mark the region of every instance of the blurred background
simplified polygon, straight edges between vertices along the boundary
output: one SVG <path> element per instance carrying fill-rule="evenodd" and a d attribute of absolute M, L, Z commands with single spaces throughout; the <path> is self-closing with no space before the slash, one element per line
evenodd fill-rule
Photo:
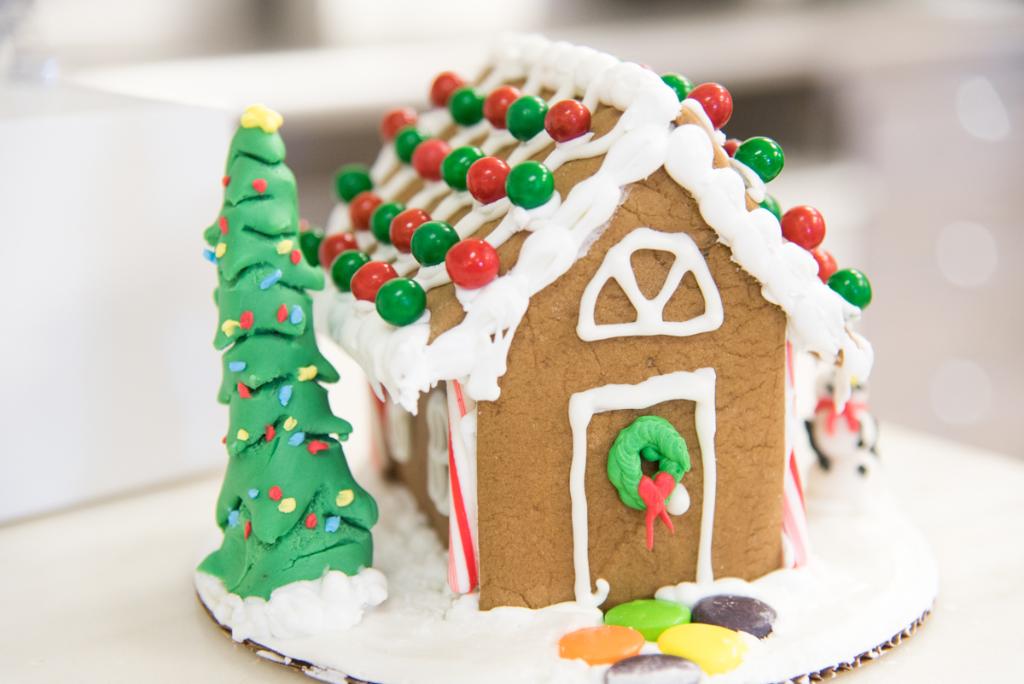
<path fill-rule="evenodd" d="M 715 80 L 729 87 L 736 105 L 729 136 L 772 135 L 786 149 L 787 169 L 769 188 L 784 207 L 808 202 L 823 211 L 829 227 L 825 245 L 840 262 L 868 272 L 876 292 L 862 327 L 877 349 L 872 405 L 882 420 L 1023 457 L 1024 327 L 1024 223 L 1016 206 L 1024 175 L 1024 6 L 1003 0 L 842 1 L 838 0 L 517 0 L 513 2 L 381 0 L 0 0 L 0 114 L 3 324 L 0 345 L 0 425 L 6 438 L 0 457 L 5 493 L 0 499 L 0 522 L 219 469 L 225 413 L 213 403 L 221 367 L 210 342 L 214 333 L 213 273 L 201 258 L 201 232 L 220 207 L 222 159 L 241 109 L 262 101 L 284 113 L 289 164 L 298 176 L 303 215 L 321 225 L 333 204 L 332 173 L 343 162 L 373 160 L 379 114 L 398 103 L 424 108 L 431 77 L 447 67 L 468 75 L 487 58 L 489 39 L 503 30 L 539 31 L 700 81 Z M 348 366 L 348 392 L 365 392 Z"/>

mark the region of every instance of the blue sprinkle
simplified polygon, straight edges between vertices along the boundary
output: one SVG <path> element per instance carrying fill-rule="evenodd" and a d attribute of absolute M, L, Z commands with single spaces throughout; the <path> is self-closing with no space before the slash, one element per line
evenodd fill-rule
<path fill-rule="evenodd" d="M 295 432 L 289 437 L 288 441 L 289 445 L 293 446 L 297 446 L 303 443 L 305 439 L 305 432 Z"/>
<path fill-rule="evenodd" d="M 242 361 L 234 361 L 228 363 L 229 370 L 233 372 L 240 372 L 245 370 L 247 366 L 246 362 Z"/>
<path fill-rule="evenodd" d="M 335 532 L 339 529 L 340 525 L 340 516 L 328 516 L 325 521 L 325 531 L 331 533 Z"/>
<path fill-rule="evenodd" d="M 304 317 L 302 309 L 299 305 L 294 305 L 292 308 L 289 319 L 292 324 L 298 324 L 302 322 Z"/>
<path fill-rule="evenodd" d="M 286 407 L 290 401 L 292 397 L 293 389 L 291 385 L 285 385 L 280 388 L 278 395 L 279 401 L 282 407 Z"/>
<path fill-rule="evenodd" d="M 250 499 L 256 499 L 259 495 L 259 490 L 255 488 L 252 488 L 248 490 L 248 495 Z"/>
<path fill-rule="evenodd" d="M 240 512 L 236 509 L 229 512 L 228 519 L 228 524 L 231 528 L 238 525 Z"/>
<path fill-rule="evenodd" d="M 272 274 L 268 276 L 261 281 L 259 286 L 262 291 L 268 289 L 279 281 L 283 275 L 282 271 L 279 269 Z"/>
<path fill-rule="evenodd" d="M 207 260 L 214 264 L 218 263 L 217 262 L 217 258 L 213 250 L 209 249 L 203 249 L 203 257 Z"/>

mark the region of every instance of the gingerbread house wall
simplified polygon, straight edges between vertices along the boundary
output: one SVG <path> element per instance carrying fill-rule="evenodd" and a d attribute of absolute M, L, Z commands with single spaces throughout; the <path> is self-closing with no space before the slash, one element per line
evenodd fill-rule
<path fill-rule="evenodd" d="M 762 298 L 759 284 L 738 268 L 700 216 L 693 199 L 660 170 L 644 182 L 633 186 L 598 242 L 563 277 L 531 299 L 530 308 L 514 337 L 498 401 L 479 403 L 477 458 L 481 608 L 509 605 L 537 607 L 574 599 L 573 531 L 569 477 L 573 446 L 567 405 L 572 394 L 610 383 L 636 384 L 658 375 L 707 367 L 716 370 L 717 484 L 712 563 L 715 576 L 758 577 L 780 566 L 785 416 L 785 313 Z M 587 432 L 586 496 L 588 503 L 590 577 L 608 579 L 612 589 L 606 607 L 634 598 L 650 597 L 659 587 L 695 578 L 702 503 L 703 471 L 694 420 L 694 402 L 680 400 L 661 403 L 649 409 L 611 411 L 594 415 Z M 609 249 L 637 227 L 689 234 L 704 256 L 722 298 L 725 322 L 715 331 L 688 337 L 628 337 L 586 342 L 576 332 L 581 295 Z M 618 431 L 643 414 L 657 414 L 669 420 L 687 440 L 693 465 L 683 481 L 693 499 L 688 513 L 676 519 L 674 536 L 658 522 L 653 553 L 645 548 L 644 513 L 623 506 L 606 475 L 607 452 Z M 672 258 L 662 253 L 641 252 L 633 259 L 639 287 L 648 295 L 659 289 Z M 597 307 L 597 323 L 633 320 L 634 311 L 619 288 L 610 285 L 602 291 Z M 667 317 L 686 318 L 700 312 L 702 299 L 691 275 L 666 309 Z"/>

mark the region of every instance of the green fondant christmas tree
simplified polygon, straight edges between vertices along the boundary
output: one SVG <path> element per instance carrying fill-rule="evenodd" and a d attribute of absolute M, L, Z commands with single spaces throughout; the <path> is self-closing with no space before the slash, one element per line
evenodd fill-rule
<path fill-rule="evenodd" d="M 230 146 L 224 179 L 225 197 L 219 218 L 204 234 L 219 275 L 215 297 L 220 317 L 214 347 L 225 350 L 219 400 L 229 405 L 228 466 L 215 514 L 224 535 L 222 546 L 203 561 L 199 569 L 221 578 L 229 591 L 245 596 L 268 597 L 275 588 L 294 581 L 319 578 L 327 569 L 353 574 L 372 563 L 371 528 L 377 520 L 376 502 L 354 481 L 340 443 L 347 438 L 352 426 L 332 413 L 322 383 L 337 381 L 337 372 L 318 350 L 313 330 L 311 300 L 305 290 L 323 288 L 324 273 L 303 259 L 299 242 L 296 178 L 284 163 L 285 148 L 278 131 L 283 117 L 259 104 L 246 109 Z"/>

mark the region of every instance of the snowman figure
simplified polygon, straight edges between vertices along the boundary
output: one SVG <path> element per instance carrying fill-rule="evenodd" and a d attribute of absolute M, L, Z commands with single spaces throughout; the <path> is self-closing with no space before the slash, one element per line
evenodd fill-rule
<path fill-rule="evenodd" d="M 811 469 L 808 487 L 816 505 L 834 509 L 858 511 L 866 510 L 877 493 L 880 467 L 877 450 L 878 424 L 869 411 L 867 385 L 852 380 L 849 400 L 840 408 L 835 400 L 837 383 L 843 377 L 833 369 L 819 378 L 816 395 L 818 399 L 813 416 L 806 424 L 811 447 L 817 458 L 817 466 Z"/>

